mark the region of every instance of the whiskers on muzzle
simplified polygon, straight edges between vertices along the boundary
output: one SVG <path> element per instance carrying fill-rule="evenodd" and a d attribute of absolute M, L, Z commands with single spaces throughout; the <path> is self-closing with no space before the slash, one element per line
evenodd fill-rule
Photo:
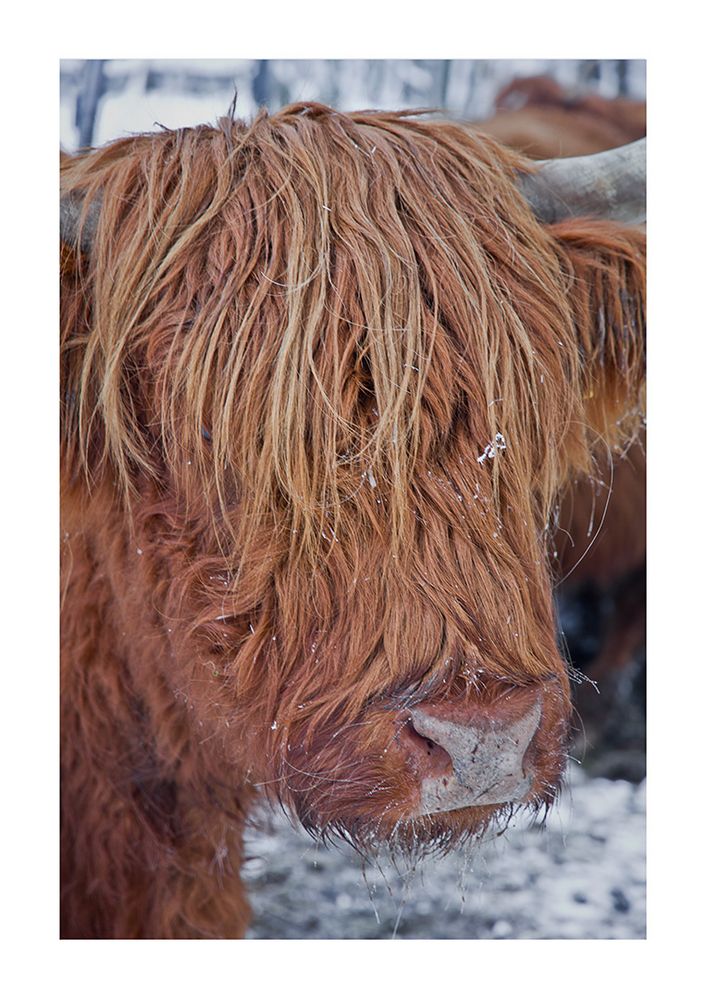
<path fill-rule="evenodd" d="M 559 789 L 566 758 L 565 734 L 568 711 L 561 684 L 551 679 L 544 683 L 495 689 L 488 698 L 469 697 L 421 700 L 417 690 L 371 704 L 357 719 L 316 730 L 288 731 L 271 765 L 273 776 L 253 785 L 282 805 L 317 841 L 345 841 L 366 856 L 382 850 L 409 857 L 443 853 L 494 831 L 500 833 L 519 812 L 534 818 L 546 814 Z"/>

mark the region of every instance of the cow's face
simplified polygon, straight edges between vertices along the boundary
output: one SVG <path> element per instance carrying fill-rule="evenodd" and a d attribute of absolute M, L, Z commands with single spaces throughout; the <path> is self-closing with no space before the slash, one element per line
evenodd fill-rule
<path fill-rule="evenodd" d="M 437 845 L 476 831 L 501 811 L 551 801 L 564 765 L 569 707 L 567 672 L 556 646 L 547 542 L 552 505 L 572 469 L 587 465 L 592 426 L 602 431 L 628 408 L 627 390 L 638 382 L 636 328 L 613 284 L 627 288 L 635 311 L 638 242 L 614 226 L 548 230 L 538 224 L 513 183 L 517 159 L 456 126 L 383 115 L 342 116 L 318 107 L 299 107 L 247 127 L 230 124 L 126 141 L 67 167 L 73 186 L 101 199 L 101 217 L 81 291 L 67 292 L 68 462 L 82 439 L 84 460 L 98 476 L 129 484 L 136 542 L 122 557 L 121 584 L 133 593 L 135 607 L 157 606 L 165 655 L 158 665 L 165 684 L 188 704 L 191 718 L 232 767 L 233 780 L 259 786 L 290 804 L 311 829 L 343 831 L 363 843 L 380 838 Z M 596 304 L 584 284 L 595 255 L 606 295 Z M 598 308 L 604 344 L 600 371 L 590 343 Z"/>

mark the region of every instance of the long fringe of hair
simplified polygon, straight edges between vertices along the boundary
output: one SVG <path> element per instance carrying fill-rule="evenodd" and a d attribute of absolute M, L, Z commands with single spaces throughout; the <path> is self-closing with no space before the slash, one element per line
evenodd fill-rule
<path fill-rule="evenodd" d="M 518 195 L 513 177 L 530 162 L 463 126 L 410 113 L 339 113 L 317 104 L 298 104 L 247 123 L 226 117 L 217 124 L 123 139 L 62 164 L 62 190 L 82 196 L 86 213 L 98 201 L 101 213 L 90 254 L 77 256 L 65 248 L 62 336 L 65 457 L 72 474 L 116 482 L 128 504 L 149 485 L 158 495 L 178 496 L 186 515 L 215 533 L 220 553 L 241 583 L 232 612 L 244 614 L 261 602 L 277 564 L 330 568 L 330 590 L 344 588 L 376 545 L 379 573 L 402 592 L 406 570 L 441 557 L 453 530 L 484 551 L 483 571 L 499 581 L 542 557 L 540 533 L 571 470 L 589 470 L 597 439 L 609 446 L 631 439 L 639 420 L 644 367 L 644 234 L 634 229 L 588 220 L 543 227 Z M 521 580 L 504 591 L 514 607 L 532 600 Z M 335 601 L 312 591 L 318 613 L 336 619 Z M 466 568 L 470 580 L 483 576 L 473 558 Z M 518 661 L 531 642 L 520 630 Z M 300 635 L 303 622 L 292 614 L 288 624 Z"/>

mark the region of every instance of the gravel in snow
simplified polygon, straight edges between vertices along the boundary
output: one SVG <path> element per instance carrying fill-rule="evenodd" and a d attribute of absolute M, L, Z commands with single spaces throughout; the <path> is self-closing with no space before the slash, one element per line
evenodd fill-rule
<path fill-rule="evenodd" d="M 489 839 L 466 853 L 457 852 L 443 858 L 428 858 L 414 871 L 396 870 L 389 861 L 364 866 L 351 847 L 321 847 L 279 815 L 268 816 L 269 829 L 249 832 L 244 873 L 253 912 L 249 938 L 456 938 L 639 939 L 645 937 L 645 785 L 589 777 L 572 764 L 562 796 L 542 827 L 532 826 L 520 816 L 503 836 Z"/>

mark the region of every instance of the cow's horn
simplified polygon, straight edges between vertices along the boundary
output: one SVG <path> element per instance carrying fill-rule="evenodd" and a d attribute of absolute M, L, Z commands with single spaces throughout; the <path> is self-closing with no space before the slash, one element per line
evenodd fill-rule
<path fill-rule="evenodd" d="M 537 171 L 520 175 L 519 184 L 536 217 L 544 223 L 551 223 L 578 216 L 592 216 L 632 224 L 643 223 L 646 217 L 646 138 L 629 144 L 603 152 L 586 156 L 539 161 Z"/>
<path fill-rule="evenodd" d="M 86 253 L 91 250 L 97 230 L 100 208 L 99 198 L 92 200 L 84 212 L 84 199 L 80 194 L 70 193 L 61 197 L 60 206 L 60 236 L 62 241 L 70 245 L 79 247 L 82 252 Z"/>

